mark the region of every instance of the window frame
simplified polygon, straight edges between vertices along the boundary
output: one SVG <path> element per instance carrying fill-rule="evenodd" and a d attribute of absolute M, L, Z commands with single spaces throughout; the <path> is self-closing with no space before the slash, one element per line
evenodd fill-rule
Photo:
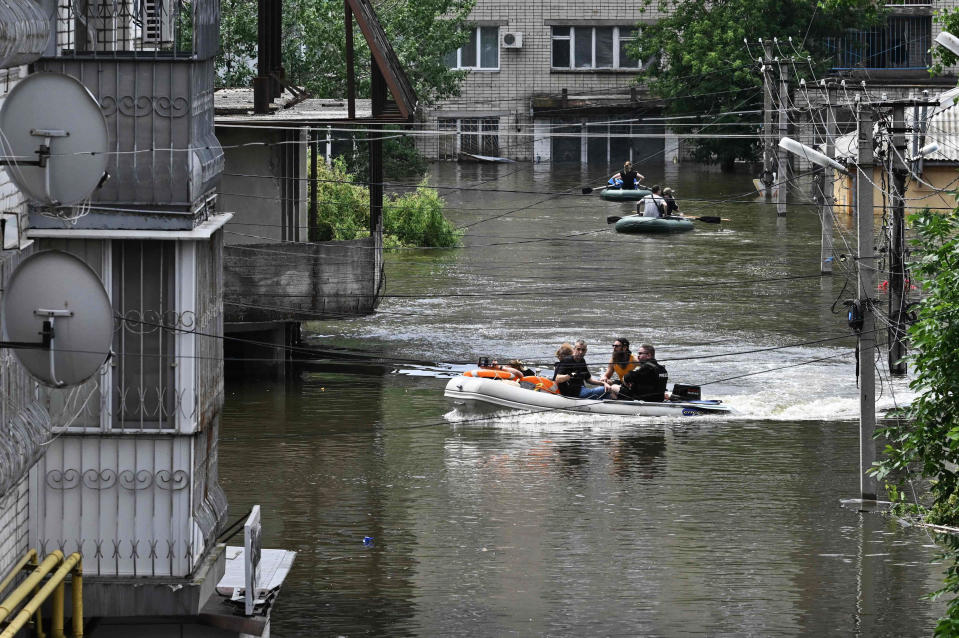
<path fill-rule="evenodd" d="M 637 38 L 635 25 L 609 25 L 605 26 L 585 25 L 552 25 L 550 35 L 550 64 L 551 71 L 637 71 L 642 70 L 643 64 L 641 60 L 636 60 L 634 66 L 623 66 L 621 58 L 622 42 L 633 41 Z M 596 66 L 598 44 L 597 29 L 612 28 L 612 62 L 610 66 Z M 577 45 L 577 32 L 581 33 L 588 30 L 590 39 L 590 59 L 588 65 L 580 65 L 576 57 Z M 556 46 L 557 42 L 568 42 L 566 54 L 568 61 L 568 66 L 556 66 Z M 557 34 L 557 29 L 568 32 Z"/>
<path fill-rule="evenodd" d="M 438 130 L 443 131 L 445 135 L 456 134 L 452 141 L 440 142 L 437 154 L 440 159 L 455 159 L 461 154 L 498 156 L 500 152 L 501 116 L 485 116 L 438 118 L 437 123 Z"/>
<path fill-rule="evenodd" d="M 474 40 L 476 65 L 471 66 L 463 64 L 463 55 L 466 44 L 450 54 L 454 59 L 452 61 L 448 59 L 447 64 L 451 70 L 464 70 L 488 72 L 495 72 L 500 70 L 501 51 L 500 42 L 500 26 L 477 25 L 472 28 L 472 34 L 471 39 Z M 482 66 L 483 40 L 483 30 L 495 30 L 495 41 L 496 61 L 495 66 Z"/>

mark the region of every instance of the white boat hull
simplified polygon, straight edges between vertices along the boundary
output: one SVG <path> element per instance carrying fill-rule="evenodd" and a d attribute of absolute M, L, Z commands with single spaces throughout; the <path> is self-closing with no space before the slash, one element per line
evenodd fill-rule
<path fill-rule="evenodd" d="M 545 392 L 523 388 L 516 384 L 490 379 L 461 376 L 450 379 L 443 394 L 460 408 L 474 412 L 491 412 L 505 407 L 532 412 L 547 411 L 559 411 L 595 414 L 635 416 L 694 416 L 706 414 L 723 414 L 731 412 L 730 408 L 715 401 L 671 402 L 654 402 L 607 400 L 575 399 Z"/>

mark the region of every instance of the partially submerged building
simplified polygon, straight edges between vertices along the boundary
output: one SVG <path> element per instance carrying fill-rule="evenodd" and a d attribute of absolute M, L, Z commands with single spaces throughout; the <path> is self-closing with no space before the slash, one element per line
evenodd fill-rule
<path fill-rule="evenodd" d="M 501 0 L 479 0 L 469 16 L 472 31 L 469 43 L 446 58 L 449 67 L 468 70 L 460 97 L 445 100 L 425 112 L 425 128 L 438 131 L 421 145 L 428 156 L 439 159 L 473 159 L 488 156 L 538 162 L 611 163 L 673 160 L 678 154 L 678 138 L 663 128 L 662 103 L 651 99 L 645 90 L 636 86 L 636 76 L 643 63 L 631 57 L 625 48 L 636 38 L 636 24 L 656 20 L 657 10 L 637 2 L 611 6 L 579 1 L 505 2 Z"/>
<path fill-rule="evenodd" d="M 29 36 L 15 64 L 34 63 L 31 70 L 80 85 L 104 123 L 103 150 L 88 155 L 105 159 L 106 170 L 90 194 L 74 204 L 28 198 L 9 183 L 17 167 L 4 170 L 0 195 L 22 232 L 8 238 L 0 272 L 5 282 L 20 259 L 37 251 L 54 250 L 73 255 L 88 266 L 104 286 L 115 322 L 111 357 L 91 379 L 75 387 L 51 387 L 26 378 L 8 350 L 3 350 L 0 456 L 0 601 L 22 578 L 17 567 L 30 548 L 42 557 L 61 553 L 82 556 L 83 614 L 89 636 L 111 636 L 258 635 L 269 632 L 269 605 L 239 615 L 213 592 L 226 571 L 226 548 L 217 541 L 227 521 L 227 500 L 218 478 L 219 436 L 224 396 L 223 361 L 223 226 L 232 216 L 220 207 L 216 193 L 225 160 L 213 126 L 213 65 L 218 46 L 219 5 L 215 1 L 94 4 L 42 0 L 34 14 L 32 1 L 12 0 L 18 11 L 0 11 L 5 33 Z M 49 131 L 31 134 L 57 138 L 70 134 L 70 122 L 49 122 Z M 5 69 L 5 86 L 14 85 L 28 70 L 25 66 Z M 49 181 L 73 179 L 50 168 Z M 52 90 L 42 100 L 63 101 L 66 97 Z M 39 20 L 46 30 L 37 33 L 27 15 Z"/>
<path fill-rule="evenodd" d="M 359 100 L 354 93 L 341 99 L 308 98 L 301 94 L 286 94 L 276 81 L 283 73 L 275 70 L 281 22 L 275 19 L 260 35 L 260 74 L 252 89 L 223 89 L 214 94 L 217 136 L 225 148 L 225 167 L 219 200 L 221 209 L 231 211 L 233 219 L 225 226 L 224 301 L 226 333 L 244 340 L 227 342 L 232 357 L 257 360 L 252 366 L 263 369 L 263 358 L 275 361 L 275 371 L 292 358 L 292 347 L 299 342 L 299 326 L 303 321 L 358 316 L 374 312 L 383 283 L 383 198 L 382 141 L 376 133 L 385 126 L 411 123 L 417 105 L 416 96 L 368 0 L 348 0 L 347 33 L 352 33 L 353 20 L 371 48 L 372 96 Z M 370 190 L 370 222 L 368 238 L 345 241 L 319 241 L 317 229 L 317 164 L 328 160 L 335 149 L 333 139 L 349 138 L 352 130 L 369 142 Z"/>

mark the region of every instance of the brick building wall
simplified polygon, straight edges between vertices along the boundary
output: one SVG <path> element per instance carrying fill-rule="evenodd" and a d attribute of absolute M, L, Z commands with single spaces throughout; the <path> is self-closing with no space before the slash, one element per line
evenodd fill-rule
<path fill-rule="evenodd" d="M 552 67 L 552 29 L 556 26 L 609 28 L 614 27 L 632 27 L 641 21 L 654 21 L 659 14 L 653 10 L 642 12 L 642 3 L 622 4 L 612 9 L 607 5 L 579 0 L 535 0 L 523 3 L 507 0 L 479 0 L 470 17 L 471 24 L 498 29 L 498 65 L 494 69 L 471 69 L 463 82 L 461 96 L 444 101 L 426 112 L 424 126 L 426 130 L 449 129 L 451 133 L 424 137 L 420 148 L 430 157 L 448 157 L 464 149 L 454 143 L 457 133 L 462 134 L 462 120 L 477 119 L 478 133 L 497 138 L 494 144 L 472 146 L 478 151 L 497 149 L 495 154 L 519 160 L 548 160 L 548 137 L 557 124 L 570 124 L 572 120 L 613 120 L 598 107 L 594 115 L 570 117 L 536 117 L 537 127 L 533 126 L 532 101 L 533 96 L 560 96 L 564 90 L 572 98 L 588 96 L 621 104 L 629 101 L 629 88 L 635 85 L 637 68 L 596 68 L 559 70 Z M 502 39 L 505 33 L 522 33 L 522 46 L 517 48 L 503 47 Z"/>
<path fill-rule="evenodd" d="M 0 480 L 0 579 L 6 576 L 10 569 L 24 554 L 28 548 L 28 475 L 24 473 L 19 479 Z M 31 403 L 35 385 L 9 349 L 0 352 L 0 437 L 10 442 L 14 437 L 13 428 L 22 428 L 22 424 L 14 423 L 15 418 Z M 18 229 L 26 228 L 26 201 L 24 196 L 10 179 L 9 168 L 1 168 L 0 173 L 0 209 L 5 215 L 16 214 L 19 218 Z M 14 247 L 0 252 L 0 283 L 5 288 L 9 277 L 17 263 L 30 251 L 22 252 Z M 0 98 L 6 95 L 23 73 L 25 66 L 0 70 Z M 25 455 L 32 450 L 20 449 Z"/>

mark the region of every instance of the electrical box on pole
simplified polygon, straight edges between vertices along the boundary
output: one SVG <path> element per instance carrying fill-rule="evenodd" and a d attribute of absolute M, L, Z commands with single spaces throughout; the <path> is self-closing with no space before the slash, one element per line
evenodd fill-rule
<path fill-rule="evenodd" d="M 875 320 L 872 296 L 876 288 L 875 276 L 876 266 L 873 231 L 874 227 L 873 192 L 874 173 L 873 120 L 869 105 L 859 104 L 857 109 L 858 121 L 858 162 L 856 178 L 856 206 L 858 249 L 857 261 L 858 285 L 857 303 L 862 322 L 859 328 L 857 354 L 860 376 L 860 470 L 861 498 L 865 501 L 876 501 L 878 483 L 875 477 L 866 474 L 876 460 L 876 444 L 874 438 L 876 421 L 875 406 L 875 369 L 876 349 Z"/>

